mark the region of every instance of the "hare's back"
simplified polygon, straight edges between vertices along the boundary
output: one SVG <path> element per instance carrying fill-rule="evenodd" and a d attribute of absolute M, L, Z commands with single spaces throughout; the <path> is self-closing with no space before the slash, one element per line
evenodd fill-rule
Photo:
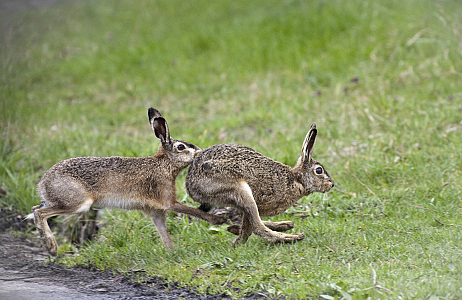
<path fill-rule="evenodd" d="M 236 144 L 217 144 L 219 145 L 214 145 L 199 152 L 195 159 L 197 161 L 204 160 L 202 161 L 219 160 L 226 160 L 230 159 L 239 160 L 246 160 L 259 157 L 265 157 L 256 151 L 249 147 Z"/>
<path fill-rule="evenodd" d="M 96 187 L 102 184 L 109 184 L 116 183 L 120 181 L 125 181 L 130 178 L 134 179 L 141 177 L 144 169 L 153 169 L 153 166 L 149 166 L 153 161 L 149 158 L 135 158 L 114 156 L 112 157 L 80 157 L 67 159 L 58 163 L 48 170 L 41 181 L 54 180 L 58 180 L 61 178 L 72 178 L 88 187 Z"/>
<path fill-rule="evenodd" d="M 213 162 L 219 166 L 223 168 L 232 168 L 238 165 L 246 165 L 250 164 L 255 165 L 255 162 L 260 161 L 270 160 L 270 159 L 254 150 L 252 148 L 236 144 L 218 144 L 205 149 L 198 154 L 195 158 L 193 164 L 193 168 L 200 166 L 202 167 L 206 164 Z"/>
<path fill-rule="evenodd" d="M 245 179 L 256 179 L 266 177 L 270 174 L 281 171 L 281 167 L 285 170 L 285 166 L 248 147 L 234 144 L 220 144 L 209 147 L 200 152 L 195 158 L 188 172 L 189 176 L 204 176 L 208 177 L 213 175 L 215 177 L 229 176 L 238 177 Z"/>

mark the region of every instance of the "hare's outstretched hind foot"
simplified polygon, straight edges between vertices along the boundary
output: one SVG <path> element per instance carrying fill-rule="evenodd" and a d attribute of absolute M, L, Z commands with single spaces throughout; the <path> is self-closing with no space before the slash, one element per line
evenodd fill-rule
<path fill-rule="evenodd" d="M 260 236 L 268 242 L 273 243 L 290 243 L 299 241 L 303 240 L 306 236 L 302 233 L 298 233 L 288 234 L 272 231 L 271 234 L 266 234 L 268 233 L 263 234 L 259 234 Z"/>
<path fill-rule="evenodd" d="M 304 239 L 305 237 L 306 236 L 302 233 L 294 233 L 292 234 L 285 234 L 285 236 L 281 242 L 282 243 L 291 243 L 300 241 Z"/>
<path fill-rule="evenodd" d="M 271 236 L 269 239 L 264 237 L 265 240 L 271 243 L 292 243 L 300 241 L 304 239 L 305 237 L 306 236 L 302 233 L 286 234 L 279 233 L 282 235 L 279 237 Z M 239 244 L 244 243 L 248 239 L 242 240 L 244 239 L 240 236 L 239 236 L 232 242 L 232 246 L 235 246 Z"/>
<path fill-rule="evenodd" d="M 277 222 L 263 221 L 263 224 L 268 228 L 273 231 L 282 232 L 290 230 L 294 228 L 294 223 L 291 221 L 283 221 Z M 236 235 L 239 235 L 240 230 L 242 225 L 234 224 L 227 227 L 227 231 Z"/>

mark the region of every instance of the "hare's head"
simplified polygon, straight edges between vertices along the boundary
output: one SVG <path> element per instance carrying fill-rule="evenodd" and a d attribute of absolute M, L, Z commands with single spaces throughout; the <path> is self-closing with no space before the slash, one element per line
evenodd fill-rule
<path fill-rule="evenodd" d="M 307 194 L 314 192 L 327 192 L 334 186 L 334 182 L 331 176 L 327 172 L 323 166 L 317 161 L 313 159 L 311 155 L 313 150 L 314 145 L 317 133 L 316 125 L 313 123 L 310 129 L 305 138 L 301 152 L 301 155 L 294 169 L 298 172 Z"/>
<path fill-rule="evenodd" d="M 159 111 L 153 108 L 149 108 L 148 113 L 149 120 L 153 131 L 158 139 L 160 140 L 161 144 L 159 148 L 163 149 L 167 155 L 170 161 L 175 165 L 183 168 L 187 166 L 193 162 L 194 156 L 202 149 L 188 142 L 171 138 L 170 135 L 168 125 L 165 119 L 161 115 Z"/>

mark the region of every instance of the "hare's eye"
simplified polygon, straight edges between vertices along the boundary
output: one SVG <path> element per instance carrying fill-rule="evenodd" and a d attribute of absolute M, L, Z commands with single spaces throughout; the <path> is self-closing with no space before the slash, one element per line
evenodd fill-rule
<path fill-rule="evenodd" d="M 315 170 L 316 174 L 321 175 L 323 173 L 323 169 L 321 167 L 317 167 Z"/>
<path fill-rule="evenodd" d="M 180 143 L 177 147 L 178 150 L 181 151 L 185 150 L 186 146 L 185 148 L 185 145 L 181 144 Z"/>

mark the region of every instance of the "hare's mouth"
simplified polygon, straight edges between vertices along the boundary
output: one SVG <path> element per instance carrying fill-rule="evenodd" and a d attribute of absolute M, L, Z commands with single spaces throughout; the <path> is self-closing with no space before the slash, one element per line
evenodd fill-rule
<path fill-rule="evenodd" d="M 334 187 L 334 183 L 329 183 L 326 187 L 326 189 L 321 192 L 324 193 L 328 192 Z"/>

